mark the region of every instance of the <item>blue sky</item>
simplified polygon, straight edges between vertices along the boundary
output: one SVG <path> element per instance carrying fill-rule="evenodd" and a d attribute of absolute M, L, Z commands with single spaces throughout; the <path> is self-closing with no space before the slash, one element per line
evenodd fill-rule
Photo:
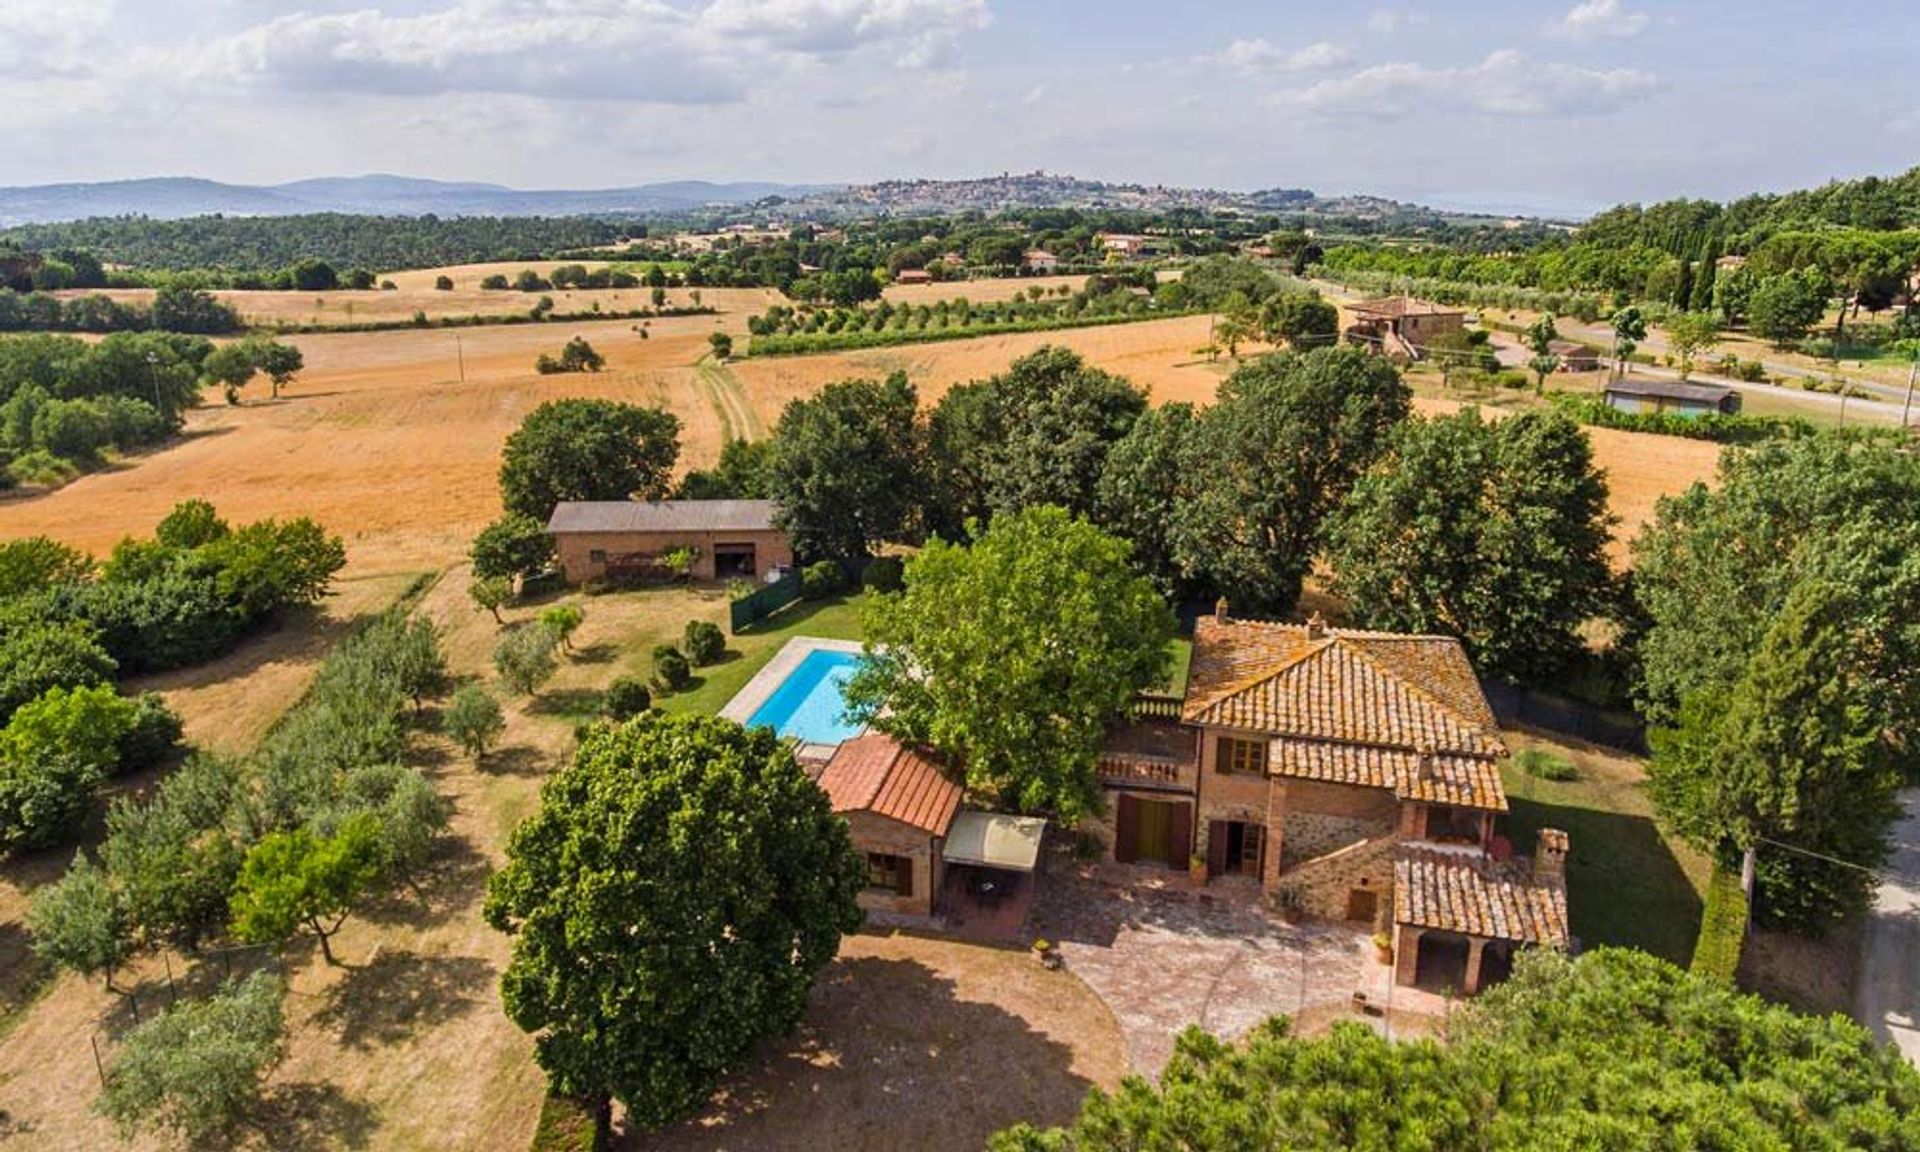
<path fill-rule="evenodd" d="M 1617 201 L 1795 187 L 1920 163 L 1920 21 L 1901 14 L 1905 3 L 1642 0 L 1361 4 L 1027 0 L 46 0 L 0 0 L 0 184 L 187 174 L 253 183 L 374 171 L 540 187 L 590 187 L 684 178 L 849 181 L 1039 169 L 1107 179 L 1248 189 L 1277 186 L 1368 192 L 1449 204 L 1579 212 Z"/>

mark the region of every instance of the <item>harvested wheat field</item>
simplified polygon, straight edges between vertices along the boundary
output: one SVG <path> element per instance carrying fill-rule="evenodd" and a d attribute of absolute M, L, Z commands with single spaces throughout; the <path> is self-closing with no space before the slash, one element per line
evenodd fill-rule
<path fill-rule="evenodd" d="M 715 318 L 702 316 L 655 320 L 642 341 L 629 321 L 304 336 L 293 338 L 306 355 L 308 368 L 277 402 L 255 385 L 238 408 L 212 403 L 192 413 L 181 441 L 46 495 L 0 503 L 0 537 L 44 533 L 102 554 L 124 535 L 146 533 L 180 499 L 207 497 L 232 521 L 309 514 L 348 540 L 352 572 L 434 569 L 460 556 L 474 531 L 498 512 L 496 477 L 500 444 L 528 411 L 545 400 L 569 396 L 603 397 L 667 406 L 684 421 L 682 461 L 697 467 L 715 457 L 727 429 L 710 381 L 693 370 Z M 532 373 L 532 360 L 578 334 L 586 337 L 608 358 L 607 372 L 543 377 Z"/>
<path fill-rule="evenodd" d="M 550 271 L 552 262 L 535 262 L 523 265 L 479 265 L 467 267 L 483 270 L 471 275 L 458 268 L 395 274 L 396 290 L 336 290 L 323 292 L 219 290 L 212 294 L 235 309 L 246 323 L 263 327 L 290 326 L 343 327 L 358 324 L 407 322 L 422 312 L 430 319 L 475 316 L 499 316 L 528 313 L 543 296 L 551 298 L 558 313 L 587 313 L 597 306 L 605 312 L 624 312 L 653 308 L 650 288 L 555 290 L 534 293 L 479 289 L 479 279 L 495 271 L 511 276 L 526 267 Z M 745 315 L 762 310 L 782 297 L 768 289 L 699 288 L 700 305 Z M 154 293 L 146 288 L 64 291 L 59 296 L 105 295 L 124 302 L 147 302 Z M 666 308 L 694 307 L 693 289 L 666 288 Z M 457 272 L 455 291 L 433 290 L 434 278 L 443 272 Z"/>
<path fill-rule="evenodd" d="M 528 411 L 548 398 L 590 396 L 664 405 L 683 420 L 683 466 L 706 466 L 729 436 L 753 436 L 774 425 L 786 404 L 838 379 L 906 371 L 930 405 L 955 383 L 990 376 L 1019 356 L 1049 344 L 1065 346 L 1147 388 L 1155 401 L 1210 402 L 1228 367 L 1195 354 L 1207 340 L 1208 318 L 1194 317 L 806 356 L 742 360 L 723 367 L 701 362 L 715 328 L 741 334 L 745 316 L 733 314 L 658 319 L 645 326 L 619 321 L 295 336 L 309 367 L 277 402 L 256 384 L 238 408 L 212 404 L 193 413 L 183 440 L 45 496 L 0 502 L 0 537 L 44 533 L 102 554 L 124 535 L 147 533 L 176 501 L 209 497 L 233 520 L 309 514 L 348 539 L 352 573 L 434 570 L 460 557 L 473 533 L 498 512 L 496 477 L 500 444 Z M 1655 498 L 1710 476 L 1719 449 L 1704 442 L 1595 429 L 1592 433 L 1599 462 L 1608 470 L 1623 539 L 1650 516 Z M 600 374 L 543 377 L 532 373 L 532 361 L 575 335 L 586 336 L 609 360 Z M 1421 400 L 1421 407 L 1446 408 L 1453 402 Z"/>

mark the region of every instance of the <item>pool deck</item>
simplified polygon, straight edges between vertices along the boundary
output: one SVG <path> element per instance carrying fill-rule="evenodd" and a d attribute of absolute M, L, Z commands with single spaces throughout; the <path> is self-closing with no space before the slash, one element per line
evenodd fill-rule
<path fill-rule="evenodd" d="M 861 642 L 801 636 L 796 636 L 788 640 L 779 650 L 720 711 L 720 716 L 744 725 L 813 651 L 821 650 L 858 655 L 863 649 Z M 796 749 L 796 755 L 804 762 L 824 762 L 838 745 L 803 744 Z"/>

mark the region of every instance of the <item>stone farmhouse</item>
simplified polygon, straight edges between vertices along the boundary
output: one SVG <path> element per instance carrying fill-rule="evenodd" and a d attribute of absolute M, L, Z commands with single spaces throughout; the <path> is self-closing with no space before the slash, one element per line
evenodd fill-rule
<path fill-rule="evenodd" d="M 1435 340 L 1464 330 L 1465 312 L 1406 296 L 1394 296 L 1359 302 L 1346 307 L 1354 320 L 1345 331 L 1345 340 L 1387 355 L 1416 360 L 1425 359 L 1427 347 Z"/>
<path fill-rule="evenodd" d="M 1370 924 L 1393 941 L 1397 983 L 1452 987 L 1470 993 L 1505 974 L 1517 947 L 1569 944 L 1564 868 L 1568 844 L 1564 832 L 1543 829 L 1532 860 L 1517 858 L 1495 824 L 1508 807 L 1498 768 L 1508 750 L 1470 663 L 1454 639 L 1361 631 L 1232 619 L 1225 603 L 1196 624 L 1188 685 L 1183 699 L 1146 700 L 1135 721 L 1110 735 L 1099 767 L 1109 812 L 1099 831 L 1117 863 L 1186 871 L 1205 884 L 1254 887 L 1281 910 Z"/>

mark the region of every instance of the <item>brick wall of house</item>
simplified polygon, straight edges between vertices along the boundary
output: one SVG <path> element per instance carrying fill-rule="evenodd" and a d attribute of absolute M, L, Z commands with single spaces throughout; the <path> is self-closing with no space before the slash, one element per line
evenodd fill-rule
<path fill-rule="evenodd" d="M 773 566 L 790 566 L 793 562 L 792 547 L 785 533 L 773 530 L 734 532 L 564 533 L 555 534 L 556 555 L 567 581 L 577 584 L 604 577 L 608 571 L 605 556 L 632 554 L 659 555 L 682 546 L 694 548 L 698 554 L 691 572 L 695 579 L 710 580 L 715 578 L 714 550 L 717 545 L 752 544 L 755 548 L 755 578 L 763 577 Z"/>
<path fill-rule="evenodd" d="M 863 908 L 899 915 L 928 916 L 932 914 L 934 897 L 943 876 L 939 850 L 942 842 L 924 831 L 870 812 L 856 811 L 847 814 L 852 841 L 857 851 L 907 857 L 914 863 L 911 895 L 901 896 L 878 889 L 866 889 L 859 894 L 858 901 Z"/>
<path fill-rule="evenodd" d="M 1206 727 L 1202 733 L 1200 749 L 1198 813 L 1193 852 L 1204 860 L 1209 856 L 1211 824 L 1216 821 L 1257 823 L 1268 829 L 1268 872 L 1273 871 L 1274 823 L 1270 817 L 1276 810 L 1275 791 L 1284 787 L 1280 781 L 1249 773 L 1223 773 L 1219 771 L 1219 741 L 1223 736 L 1266 741 L 1271 738 L 1258 733 Z"/>

